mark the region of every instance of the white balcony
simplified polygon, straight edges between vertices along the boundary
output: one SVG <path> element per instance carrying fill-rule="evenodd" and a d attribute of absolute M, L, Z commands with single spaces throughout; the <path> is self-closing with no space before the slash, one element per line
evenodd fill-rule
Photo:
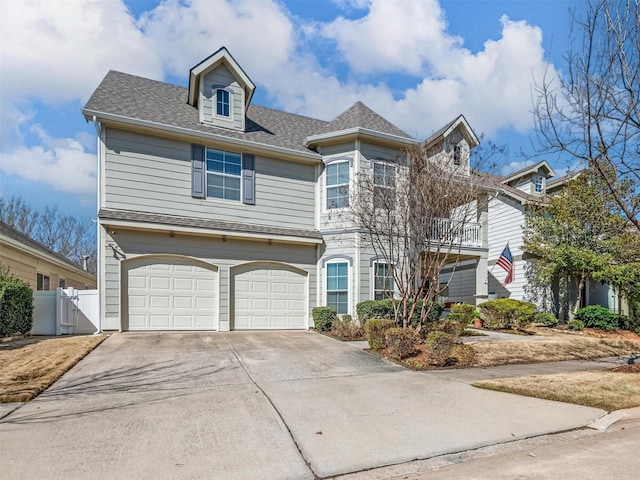
<path fill-rule="evenodd" d="M 446 244 L 450 244 L 463 247 L 482 247 L 482 239 L 480 230 L 481 224 L 474 222 L 460 222 L 445 218 L 438 218 L 433 221 L 431 240 Z"/>

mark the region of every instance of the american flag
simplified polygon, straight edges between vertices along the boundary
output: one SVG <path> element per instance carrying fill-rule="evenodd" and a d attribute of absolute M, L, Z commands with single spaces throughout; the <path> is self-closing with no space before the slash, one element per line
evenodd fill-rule
<path fill-rule="evenodd" d="M 507 244 L 503 250 L 499 258 L 496 263 L 499 266 L 507 272 L 507 274 L 503 283 L 503 286 L 514 281 L 514 266 L 513 257 L 508 244 Z"/>

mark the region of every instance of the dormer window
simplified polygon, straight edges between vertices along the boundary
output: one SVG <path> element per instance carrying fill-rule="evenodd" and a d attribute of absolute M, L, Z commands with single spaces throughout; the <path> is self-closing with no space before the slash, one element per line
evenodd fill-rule
<path fill-rule="evenodd" d="M 459 166 L 461 163 L 461 149 L 460 145 L 453 145 L 453 161 L 454 165 Z"/>
<path fill-rule="evenodd" d="M 218 116 L 229 117 L 230 115 L 230 96 L 228 91 L 223 89 L 216 89 L 216 113 Z"/>
<path fill-rule="evenodd" d="M 542 193 L 544 189 L 544 176 L 538 174 L 534 176 L 534 191 L 537 193 Z"/>

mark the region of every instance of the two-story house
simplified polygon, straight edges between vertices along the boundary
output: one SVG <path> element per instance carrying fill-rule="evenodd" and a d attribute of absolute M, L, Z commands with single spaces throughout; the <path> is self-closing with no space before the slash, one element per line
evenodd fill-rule
<path fill-rule="evenodd" d="M 348 207 L 356 173 L 368 167 L 382 178 L 400 152 L 419 142 L 361 103 L 357 103 L 329 122 L 253 105 L 251 99 L 256 86 L 224 47 L 190 70 L 188 89 L 110 70 L 82 110 L 87 120 L 92 121 L 98 133 L 99 235 L 99 281 L 102 329 L 155 330 L 305 329 L 312 325 L 310 311 L 316 305 L 333 305 L 339 313 L 355 313 L 356 303 L 384 295 L 375 287 L 383 282 L 388 268 L 362 242 L 359 232 L 337 222 L 335 213 Z M 462 115 L 425 141 L 433 155 L 458 164 L 468 162 L 469 152 L 479 141 Z M 487 231 L 480 232 L 482 222 L 487 222 L 486 211 L 479 211 L 474 233 L 461 252 L 478 277 L 484 279 L 487 268 Z M 486 298 L 486 283 L 478 282 L 477 298 Z"/>

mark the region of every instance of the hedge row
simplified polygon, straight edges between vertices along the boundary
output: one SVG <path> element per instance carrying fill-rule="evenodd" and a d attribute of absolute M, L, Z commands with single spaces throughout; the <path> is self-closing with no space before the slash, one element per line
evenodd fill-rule
<path fill-rule="evenodd" d="M 32 329 L 33 319 L 33 291 L 29 284 L 8 272 L 8 269 L 4 267 L 0 269 L 0 337 L 5 337 L 20 333 L 26 334 Z"/>

